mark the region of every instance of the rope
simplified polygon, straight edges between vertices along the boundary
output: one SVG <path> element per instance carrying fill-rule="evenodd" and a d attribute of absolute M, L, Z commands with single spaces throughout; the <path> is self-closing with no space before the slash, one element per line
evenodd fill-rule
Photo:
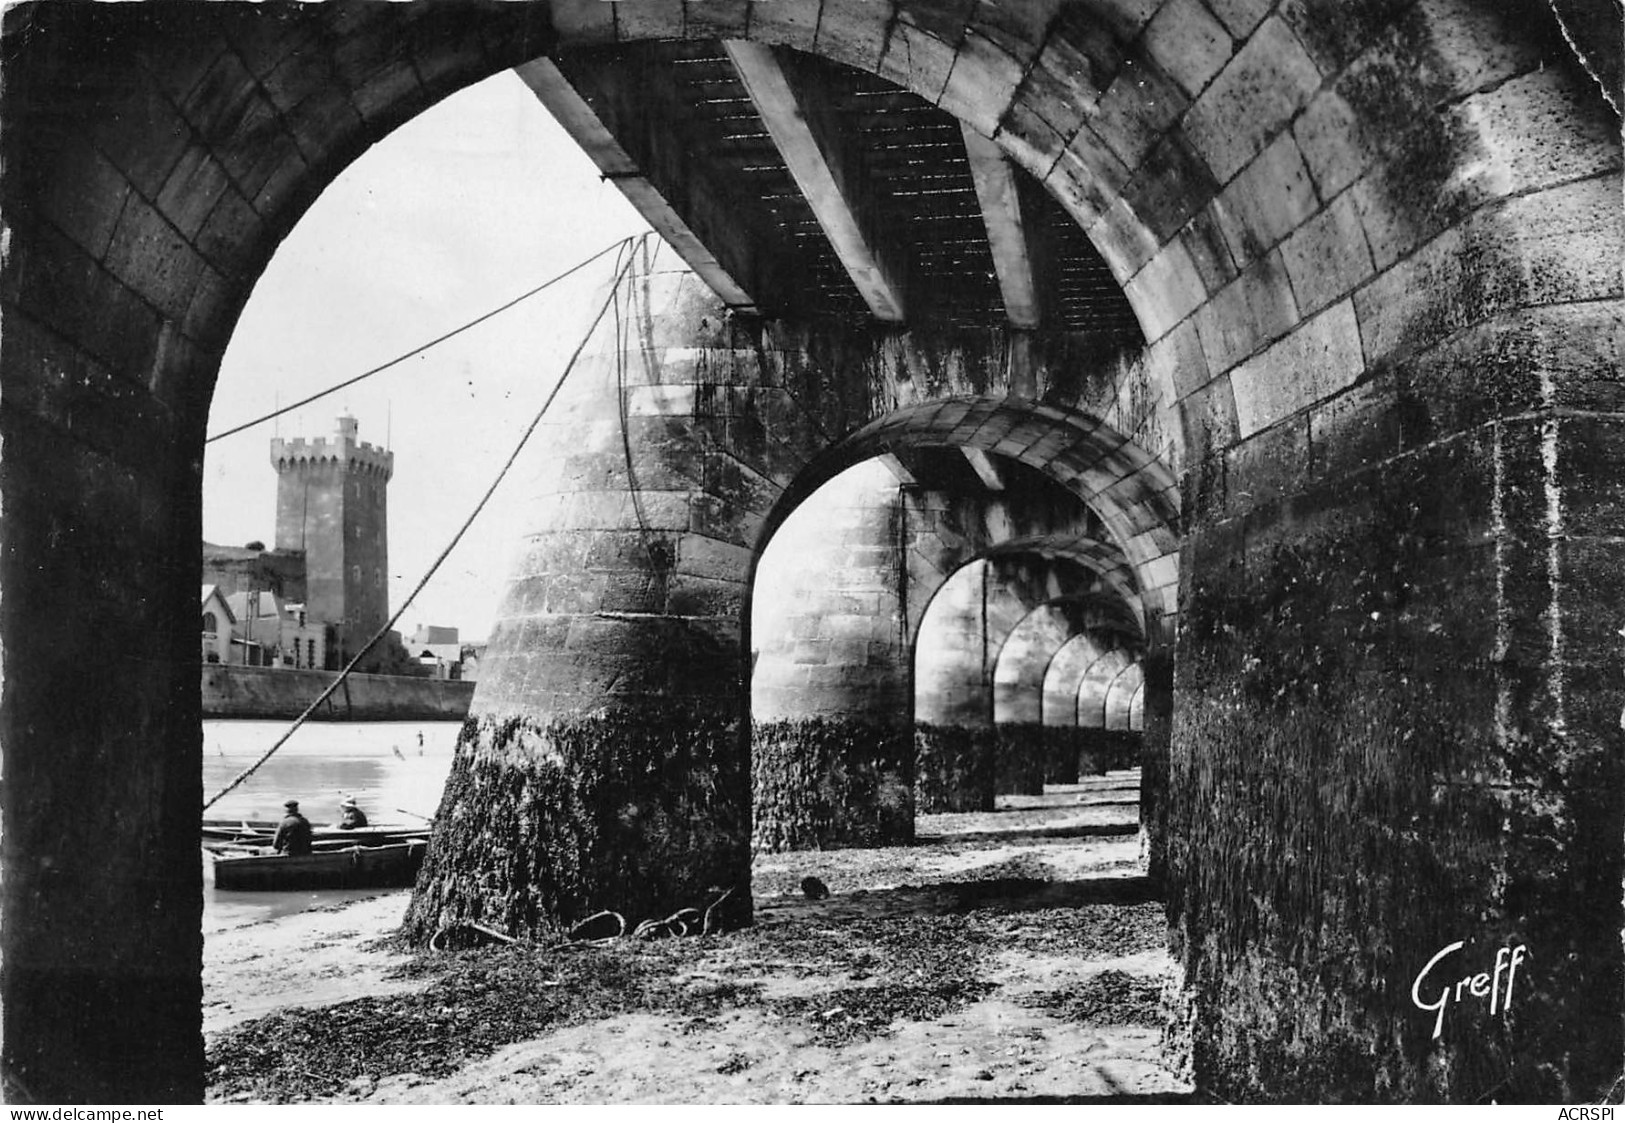
<path fill-rule="evenodd" d="M 212 436 L 207 437 L 205 443 L 211 443 L 247 430 L 307 405 L 371 377 L 422 353 L 506 311 L 561 281 L 617 248 L 624 249 L 634 238 L 622 238 L 545 282 L 493 309 L 417 347 L 366 371 L 291 404 Z M 635 238 L 647 238 L 646 233 Z"/>
<path fill-rule="evenodd" d="M 640 541 L 651 567 L 661 569 L 654 554 L 652 530 L 649 524 L 636 474 L 629 430 L 629 401 L 626 364 L 626 353 L 636 321 L 637 296 L 636 285 L 628 285 L 626 316 L 624 320 L 618 295 L 614 303 L 616 344 L 615 351 L 618 411 L 629 495 L 640 534 Z M 645 243 L 643 269 L 646 278 L 652 266 Z M 639 349 L 647 354 L 648 338 L 639 333 Z M 652 385 L 659 380 L 651 376 L 646 383 Z"/>
<path fill-rule="evenodd" d="M 246 780 L 272 756 L 346 680 L 365 655 L 390 631 L 464 536 L 505 478 L 571 373 L 579 357 L 607 312 L 631 269 L 635 256 L 621 266 L 611 285 L 611 289 L 542 405 L 531 421 L 493 482 L 449 542 L 396 611 L 294 722 L 292 726 L 258 759 L 203 805 L 204 812 Z M 646 240 L 650 235 L 646 233 L 617 243 L 623 246 Z"/>

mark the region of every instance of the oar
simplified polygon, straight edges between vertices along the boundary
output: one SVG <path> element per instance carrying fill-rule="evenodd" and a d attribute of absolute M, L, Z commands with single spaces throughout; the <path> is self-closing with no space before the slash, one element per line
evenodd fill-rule
<path fill-rule="evenodd" d="M 430 823 L 434 823 L 434 818 L 430 816 L 426 816 L 416 812 L 401 808 L 396 808 L 397 812 L 409 815 L 413 817 L 418 818 Z"/>

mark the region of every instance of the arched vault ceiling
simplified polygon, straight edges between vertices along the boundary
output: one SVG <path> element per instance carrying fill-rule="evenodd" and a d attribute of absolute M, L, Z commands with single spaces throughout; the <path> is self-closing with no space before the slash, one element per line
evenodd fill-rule
<path fill-rule="evenodd" d="M 1112 580 L 1124 596 L 1143 607 L 1145 640 L 1153 646 L 1166 640 L 1164 623 L 1176 614 L 1180 532 L 1179 492 L 1170 472 L 1159 460 L 1096 418 L 1045 404 L 993 398 L 945 398 L 892 411 L 837 443 L 797 478 L 781 497 L 769 522 L 769 530 L 831 477 L 862 460 L 923 446 L 972 448 L 1018 462 L 1062 484 L 1096 515 L 1105 531 L 1104 539 L 1045 542 L 1043 548 L 1098 566 L 1103 575 L 1121 572 L 1113 555 L 1122 557 L 1133 580 Z M 1010 543 L 1013 548 L 1039 547 L 1040 542 Z"/>
<path fill-rule="evenodd" d="M 860 429 L 841 443 L 834 457 L 846 464 L 881 452 L 918 445 L 950 445 L 977 449 L 1015 460 L 1062 483 L 1092 509 L 1128 553 L 1151 557 L 1176 549 L 1179 531 L 1179 491 L 1169 471 L 1152 455 L 1099 420 L 1059 408 L 1002 399 L 945 398 L 896 410 Z"/>
<path fill-rule="evenodd" d="M 1065 207 L 992 143 L 925 95 L 875 73 L 761 40 L 698 36 L 689 39 L 563 49 L 518 71 L 555 116 L 731 306 L 774 314 L 976 327 L 999 324 L 1080 332 L 1105 349 L 1136 349 L 1143 341 L 1137 321 L 1109 266 Z"/>
<path fill-rule="evenodd" d="M 1132 569 L 1117 546 L 1113 542 L 1087 538 L 1046 537 L 1042 538 L 1014 538 L 998 544 L 988 550 L 983 556 L 993 561 L 1030 556 L 1072 563 L 1094 575 L 1103 589 L 1108 590 L 1120 600 L 1129 603 L 1138 603 L 1138 594 Z"/>

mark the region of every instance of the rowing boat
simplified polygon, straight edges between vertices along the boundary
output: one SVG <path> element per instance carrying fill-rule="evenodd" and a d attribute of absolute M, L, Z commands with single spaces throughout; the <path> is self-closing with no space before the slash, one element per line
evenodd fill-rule
<path fill-rule="evenodd" d="M 318 850 L 308 855 L 213 853 L 214 887 L 219 890 L 261 891 L 344 888 L 395 888 L 412 886 L 426 851 L 427 841 L 421 838 L 407 841 Z"/>
<path fill-rule="evenodd" d="M 312 827 L 312 843 L 333 842 L 354 845 L 372 846 L 425 839 L 431 829 L 425 824 L 374 824 L 364 827 L 346 829 L 335 827 Z M 269 845 L 274 837 L 280 821 L 258 820 L 203 820 L 201 832 L 204 845 L 213 848 L 223 845 Z"/>

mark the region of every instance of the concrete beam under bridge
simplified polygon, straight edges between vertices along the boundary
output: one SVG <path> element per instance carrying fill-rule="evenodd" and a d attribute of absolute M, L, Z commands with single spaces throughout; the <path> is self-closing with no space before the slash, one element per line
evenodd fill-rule
<path fill-rule="evenodd" d="M 837 254 L 874 316 L 881 321 L 900 322 L 905 318 L 904 257 L 899 247 L 890 244 L 869 217 L 870 209 L 866 201 L 871 192 L 859 162 L 847 153 L 821 109 L 817 90 L 791 76 L 773 48 L 759 43 L 729 40 L 722 45 L 737 70 L 792 175 Z"/>
<path fill-rule="evenodd" d="M 582 51 L 535 59 L 514 70 L 598 167 L 727 306 L 741 312 L 780 313 L 794 304 L 795 283 L 785 265 L 795 257 L 756 196 L 743 194 L 707 165 L 687 140 L 692 109 L 677 88 L 664 44 L 645 44 L 635 51 Z"/>
<path fill-rule="evenodd" d="M 591 157 L 605 179 L 609 179 L 681 257 L 728 306 L 743 311 L 757 311 L 757 300 L 746 280 L 753 255 L 749 244 L 719 238 L 714 249 L 619 141 L 579 92 L 569 83 L 551 58 L 538 58 L 514 70 L 577 144 Z M 712 235 L 728 228 L 709 223 Z M 702 206 L 709 196 L 699 196 Z"/>
<path fill-rule="evenodd" d="M 1008 319 L 1017 328 L 1037 328 L 1041 322 L 1041 310 L 1033 260 L 1014 166 L 997 144 L 962 122 L 961 130 L 997 276 Z"/>

